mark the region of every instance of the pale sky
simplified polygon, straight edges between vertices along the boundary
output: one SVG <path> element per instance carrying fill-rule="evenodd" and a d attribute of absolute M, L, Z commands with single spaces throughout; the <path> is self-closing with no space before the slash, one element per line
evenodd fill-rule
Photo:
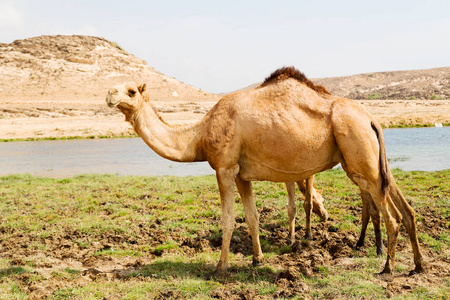
<path fill-rule="evenodd" d="M 142 1 L 90 0 L 67 1 L 59 0 L 0 0 L 0 43 L 9 43 L 15 40 L 44 35 L 92 35 L 102 37 L 117 43 L 128 52 L 147 61 L 148 65 L 167 75 L 209 92 L 218 93 L 232 91 L 263 80 L 274 70 L 283 66 L 294 65 L 310 78 L 341 76 L 370 72 L 421 69 L 450 66 L 450 1 L 446 0 L 383 0 L 375 1 L 353 0 L 265 1 L 229 0 L 225 1 L 175 0 Z"/>

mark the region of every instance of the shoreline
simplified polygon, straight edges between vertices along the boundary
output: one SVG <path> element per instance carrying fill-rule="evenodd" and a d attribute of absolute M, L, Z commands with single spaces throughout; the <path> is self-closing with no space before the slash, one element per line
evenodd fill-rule
<path fill-rule="evenodd" d="M 104 103 L 86 103 L 66 102 L 62 103 L 29 101 L 23 102 L 6 102 L 0 101 L 3 110 L 0 114 L 0 142 L 80 139 L 137 137 L 130 124 L 126 122 L 121 112 L 117 109 L 108 108 Z M 380 124 L 384 128 L 434 127 L 437 123 L 450 127 L 450 101 L 446 100 L 355 100 L 362 104 L 366 109 Z M 155 101 L 153 104 L 163 119 L 170 125 L 186 125 L 191 124 L 199 120 L 214 106 L 216 102 Z"/>

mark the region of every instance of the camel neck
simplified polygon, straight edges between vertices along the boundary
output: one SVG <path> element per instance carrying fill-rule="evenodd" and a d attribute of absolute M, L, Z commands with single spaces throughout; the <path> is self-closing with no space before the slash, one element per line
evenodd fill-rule
<path fill-rule="evenodd" d="M 139 112 L 133 116 L 134 119 L 132 123 L 135 130 L 149 147 L 162 157 L 173 161 L 182 162 L 204 161 L 202 152 L 199 146 L 202 135 L 201 128 L 202 121 L 192 125 L 180 126 L 171 126 L 163 121 L 149 103 L 145 103 Z"/>

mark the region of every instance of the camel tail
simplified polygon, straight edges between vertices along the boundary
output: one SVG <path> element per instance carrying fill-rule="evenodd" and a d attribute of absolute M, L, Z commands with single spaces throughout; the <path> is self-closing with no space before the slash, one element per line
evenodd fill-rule
<path fill-rule="evenodd" d="M 372 121 L 371 124 L 372 129 L 374 130 L 377 136 L 378 141 L 379 145 L 379 152 L 380 170 L 382 178 L 382 190 L 385 197 L 387 197 L 389 193 L 390 178 L 389 173 L 389 168 L 386 155 L 383 135 L 382 130 L 382 128 L 377 124 Z"/>

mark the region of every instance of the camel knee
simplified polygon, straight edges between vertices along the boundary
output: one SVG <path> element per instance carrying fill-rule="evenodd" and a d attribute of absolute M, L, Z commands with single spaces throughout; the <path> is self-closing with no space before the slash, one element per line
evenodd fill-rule
<path fill-rule="evenodd" d="M 221 228 L 224 234 L 233 231 L 236 223 L 234 216 L 234 215 L 232 216 L 222 216 L 221 221 Z"/>
<path fill-rule="evenodd" d="M 363 175 L 359 174 L 356 173 L 349 176 L 351 180 L 355 182 L 361 190 L 366 191 L 370 190 L 369 189 L 369 183 L 365 177 Z"/>
<path fill-rule="evenodd" d="M 415 222 L 416 220 L 415 216 L 415 212 L 412 207 L 408 206 L 408 207 L 403 208 L 403 210 L 401 213 L 403 217 L 403 223 L 407 229 L 408 228 L 415 226 Z"/>
<path fill-rule="evenodd" d="M 290 202 L 288 205 L 288 215 L 290 220 L 292 220 L 296 214 L 297 210 L 295 203 L 291 204 Z"/>
<path fill-rule="evenodd" d="M 312 210 L 312 204 L 311 202 L 313 201 L 308 201 L 306 198 L 303 204 L 304 209 L 307 214 L 311 212 Z"/>
<path fill-rule="evenodd" d="M 250 232 L 253 236 L 253 232 L 260 230 L 259 229 L 259 216 L 254 214 L 247 214 L 246 217 L 246 222 L 250 230 Z"/>

